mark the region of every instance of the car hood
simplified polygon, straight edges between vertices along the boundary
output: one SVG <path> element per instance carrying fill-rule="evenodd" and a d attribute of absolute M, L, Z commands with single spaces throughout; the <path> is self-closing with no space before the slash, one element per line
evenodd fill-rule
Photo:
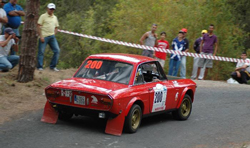
<path fill-rule="evenodd" d="M 89 92 L 94 93 L 102 94 L 107 95 L 109 92 L 117 90 L 128 87 L 128 85 L 112 82 L 108 81 L 92 79 L 76 78 L 69 78 L 71 79 L 63 80 L 59 81 L 54 83 L 50 85 L 52 87 L 62 89 L 67 89 L 81 91 Z"/>

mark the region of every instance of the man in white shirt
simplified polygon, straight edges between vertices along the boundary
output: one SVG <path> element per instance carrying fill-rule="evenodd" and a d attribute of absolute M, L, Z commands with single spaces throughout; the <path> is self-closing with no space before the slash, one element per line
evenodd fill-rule
<path fill-rule="evenodd" d="M 6 72 L 13 68 L 17 65 L 19 60 L 19 56 L 15 55 L 9 55 L 9 54 L 11 47 L 16 51 L 18 51 L 18 45 L 15 44 L 18 42 L 18 39 L 15 34 L 11 28 L 5 28 L 4 33 L 4 35 L 0 35 L 0 71 L 5 72 Z"/>
<path fill-rule="evenodd" d="M 247 82 L 250 78 L 250 59 L 247 58 L 247 56 L 246 52 L 243 52 L 241 56 L 242 59 L 246 61 L 247 61 L 249 62 L 241 63 L 243 62 L 238 62 L 236 67 L 235 72 L 234 71 L 231 75 L 231 77 L 237 81 L 241 84 L 247 84 Z"/>

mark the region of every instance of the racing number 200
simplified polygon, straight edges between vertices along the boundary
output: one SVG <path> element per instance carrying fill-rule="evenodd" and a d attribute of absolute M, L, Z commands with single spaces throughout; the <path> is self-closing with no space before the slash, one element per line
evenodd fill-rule
<path fill-rule="evenodd" d="M 162 102 L 163 94 L 163 92 L 161 91 L 155 93 L 155 98 L 154 103 L 158 103 Z"/>
<path fill-rule="evenodd" d="M 85 67 L 85 68 L 96 69 L 100 69 L 102 65 L 103 62 L 101 61 L 94 61 L 90 60 L 88 61 L 87 62 L 87 63 Z"/>

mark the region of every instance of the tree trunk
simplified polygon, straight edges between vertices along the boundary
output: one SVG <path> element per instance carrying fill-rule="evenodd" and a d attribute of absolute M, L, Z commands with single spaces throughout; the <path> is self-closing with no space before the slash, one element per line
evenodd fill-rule
<path fill-rule="evenodd" d="M 27 0 L 26 5 L 26 12 L 24 25 L 22 35 L 21 51 L 20 58 L 18 74 L 17 80 L 20 82 L 27 82 L 32 81 L 34 77 L 34 73 L 36 66 L 36 52 L 38 47 L 37 46 L 37 23 L 39 15 L 40 0 Z"/>

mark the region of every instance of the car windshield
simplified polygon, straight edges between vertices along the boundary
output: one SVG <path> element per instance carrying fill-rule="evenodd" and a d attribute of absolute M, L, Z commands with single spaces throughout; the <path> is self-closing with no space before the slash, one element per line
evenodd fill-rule
<path fill-rule="evenodd" d="M 107 60 L 94 59 L 90 59 L 86 61 L 85 62 L 75 76 L 75 77 L 82 78 L 97 79 L 110 81 L 124 84 L 128 84 L 130 79 L 131 74 L 133 67 L 133 65 L 126 63 L 119 62 L 115 61 Z"/>

